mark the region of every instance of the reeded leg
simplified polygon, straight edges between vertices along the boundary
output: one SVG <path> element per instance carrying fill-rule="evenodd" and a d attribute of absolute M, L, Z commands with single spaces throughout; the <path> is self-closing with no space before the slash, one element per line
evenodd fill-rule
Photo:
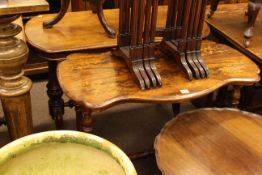
<path fill-rule="evenodd" d="M 211 0 L 210 3 L 210 10 L 208 14 L 208 18 L 211 18 L 214 13 L 217 9 L 219 1 L 220 0 Z"/>
<path fill-rule="evenodd" d="M 10 15 L 8 16 L 0 16 L 0 97 L 2 102 L 3 110 L 11 139 L 17 139 L 27 135 L 32 134 L 33 130 L 32 115 L 31 105 L 30 92 L 32 85 L 32 81 L 29 79 L 23 76 L 23 72 L 22 67 L 26 62 L 28 58 L 28 53 L 29 51 L 24 41 L 23 41 L 14 37 L 21 32 L 22 28 L 12 22 L 20 16 L 16 15 Z"/>
<path fill-rule="evenodd" d="M 49 104 L 49 113 L 55 121 L 56 128 L 58 129 L 62 129 L 63 128 L 63 124 L 64 106 L 64 101 L 62 98 L 63 93 L 59 84 L 57 77 L 56 71 L 58 62 L 56 61 L 49 60 L 48 63 L 49 68 L 48 81 L 47 88 L 47 92 L 49 99 L 48 106 Z"/>
<path fill-rule="evenodd" d="M 89 110 L 85 110 L 81 109 L 82 108 L 78 105 L 75 106 L 76 116 L 76 120 L 77 130 L 80 131 L 89 133 L 92 132 L 93 128 L 92 127 L 92 123 L 93 123 L 91 115 L 93 113 Z"/>
<path fill-rule="evenodd" d="M 252 0 L 254 1 L 249 0 L 251 1 L 248 4 L 248 9 L 247 13 L 248 19 L 248 28 L 245 30 L 244 35 L 245 38 L 244 43 L 245 47 L 249 47 L 250 43 L 250 39 L 252 38 L 254 34 L 253 31 L 257 17 L 261 7 L 261 0 L 260 2 L 257 0 Z"/>

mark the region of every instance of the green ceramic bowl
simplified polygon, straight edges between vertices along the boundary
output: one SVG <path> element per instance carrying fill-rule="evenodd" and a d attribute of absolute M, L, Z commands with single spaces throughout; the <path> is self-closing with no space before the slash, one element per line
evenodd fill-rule
<path fill-rule="evenodd" d="M 0 149 L 0 175 L 137 175 L 135 168 L 129 159 L 118 147 L 106 140 L 96 136 L 89 134 L 73 131 L 49 131 L 24 137 L 9 144 Z"/>

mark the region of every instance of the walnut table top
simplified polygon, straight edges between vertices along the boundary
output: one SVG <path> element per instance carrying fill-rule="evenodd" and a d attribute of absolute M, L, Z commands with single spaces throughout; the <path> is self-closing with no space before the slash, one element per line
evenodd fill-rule
<path fill-rule="evenodd" d="M 60 64 L 57 71 L 60 84 L 65 94 L 70 98 L 83 106 L 95 111 L 101 111 L 117 103 L 134 102 L 165 103 L 176 103 L 200 97 L 208 94 L 226 84 L 247 85 L 252 85 L 260 80 L 259 74 L 260 72 L 259 68 L 248 58 L 237 51 L 227 46 L 208 41 L 204 41 L 202 49 L 203 58 L 210 70 L 210 75 L 208 79 L 188 81 L 186 75 L 176 63 L 174 59 L 169 58 L 162 55 L 158 55 L 159 59 L 155 62 L 162 79 L 163 85 L 161 88 L 142 91 L 135 82 L 123 60 L 112 56 L 110 52 L 98 54 L 74 54 L 69 56 L 68 59 Z"/>

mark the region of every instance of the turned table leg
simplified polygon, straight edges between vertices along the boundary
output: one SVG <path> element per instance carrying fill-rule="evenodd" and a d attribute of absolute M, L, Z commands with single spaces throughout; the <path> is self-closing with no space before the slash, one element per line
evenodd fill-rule
<path fill-rule="evenodd" d="M 261 7 L 261 0 L 250 0 L 248 4 L 248 9 L 246 13 L 246 14 L 248 18 L 248 28 L 245 30 L 244 35 L 245 38 L 244 43 L 245 47 L 249 47 L 250 43 L 250 39 L 252 38 L 254 34 L 253 31 L 257 17 Z"/>
<path fill-rule="evenodd" d="M 212 16 L 215 12 L 216 11 L 218 6 L 219 0 L 211 0 L 210 3 L 210 10 L 208 14 L 208 18 L 212 17 Z"/>
<path fill-rule="evenodd" d="M 48 60 L 48 64 L 49 68 L 48 77 L 47 92 L 49 99 L 48 103 L 49 107 L 49 113 L 55 121 L 56 128 L 58 129 L 62 129 L 63 128 L 63 124 L 64 106 L 64 101 L 62 98 L 63 93 L 59 84 L 57 77 L 56 68 L 57 70 L 58 61 L 54 60 Z"/>
<path fill-rule="evenodd" d="M 29 50 L 26 45 L 25 42 L 15 37 L 19 33 L 21 32 L 22 28 L 16 24 L 11 23 L 20 16 L 18 15 L 10 15 L 8 16 L 0 16 L 0 95 L 1 99 L 6 122 L 8 127 L 11 139 L 16 139 L 30 134 L 33 132 L 32 115 L 30 93 L 32 86 L 32 81 L 29 79 L 23 76 L 23 72 L 22 67 L 27 62 Z"/>
<path fill-rule="evenodd" d="M 92 127 L 93 120 L 92 119 L 92 111 L 87 109 L 83 109 L 78 105 L 75 106 L 76 116 L 76 120 L 77 130 L 80 131 L 86 132 L 88 133 L 92 132 L 93 128 Z"/>
<path fill-rule="evenodd" d="M 240 103 L 241 95 L 241 90 L 242 86 L 234 86 L 234 89 L 232 95 L 232 107 L 234 108 L 238 108 Z"/>

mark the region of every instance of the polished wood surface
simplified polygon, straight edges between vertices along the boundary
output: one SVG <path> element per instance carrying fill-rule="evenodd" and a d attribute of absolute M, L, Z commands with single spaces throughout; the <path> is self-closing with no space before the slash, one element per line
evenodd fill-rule
<path fill-rule="evenodd" d="M 107 37 L 96 15 L 89 11 L 84 11 L 82 12 L 70 12 L 66 14 L 62 21 L 51 29 L 43 29 L 42 24 L 45 20 L 52 18 L 55 15 L 41 15 L 32 19 L 26 24 L 25 29 L 25 33 L 27 37 L 29 44 L 41 51 L 47 53 L 51 54 L 65 52 L 69 52 L 83 50 L 90 50 L 115 47 L 118 40 Z M 118 25 L 118 10 L 117 9 L 113 10 L 105 10 L 104 12 L 109 26 L 110 26 L 117 31 Z M 158 27 L 165 27 L 166 14 L 167 8 L 164 6 L 159 7 L 158 20 Z M 206 37 L 209 33 L 209 28 L 205 25 L 204 34 Z"/>
<path fill-rule="evenodd" d="M 236 175 L 257 175 L 262 173 L 262 139 L 261 135 L 262 129 L 262 117 L 254 114 L 232 109 L 223 109 L 213 108 L 209 109 L 202 109 L 181 114 L 166 124 L 156 139 L 155 146 L 157 162 L 159 167 L 164 175 Z"/>
<path fill-rule="evenodd" d="M 248 19 L 244 20 L 245 16 L 244 14 L 247 8 L 247 4 L 245 3 L 240 3 L 238 4 L 232 4 L 220 5 L 219 4 L 218 9 L 214 15 L 209 19 L 207 19 L 207 21 L 215 31 L 216 31 L 220 34 L 237 48 L 251 58 L 259 62 L 260 63 L 262 63 L 262 51 L 261 47 L 262 39 L 262 13 L 259 13 L 258 16 L 255 27 L 254 28 L 254 36 L 251 40 L 251 45 L 247 48 L 246 49 L 243 43 L 244 38 L 243 37 L 243 30 L 244 32 L 247 26 L 247 20 Z"/>
<path fill-rule="evenodd" d="M 156 65 L 162 78 L 163 85 L 162 88 L 154 89 L 143 91 L 137 85 L 128 70 L 123 60 L 119 58 L 113 57 L 110 53 L 92 54 L 78 54 L 70 55 L 67 60 L 61 63 L 58 68 L 58 78 L 61 86 L 64 92 L 68 97 L 84 107 L 88 108 L 94 111 L 101 111 L 115 104 L 127 102 L 171 103 L 180 102 L 193 99 L 207 94 L 227 84 L 251 85 L 259 81 L 259 69 L 252 61 L 232 48 L 209 41 L 203 42 L 202 53 L 203 58 L 210 70 L 210 75 L 208 79 L 188 81 L 186 76 L 172 58 L 165 57 L 161 55 L 156 56 L 160 58 L 156 61 Z"/>
<path fill-rule="evenodd" d="M 25 13 L 34 12 L 45 11 L 49 10 L 49 6 L 46 0 L 1 0 L 0 3 L 0 15 L 20 14 Z"/>

